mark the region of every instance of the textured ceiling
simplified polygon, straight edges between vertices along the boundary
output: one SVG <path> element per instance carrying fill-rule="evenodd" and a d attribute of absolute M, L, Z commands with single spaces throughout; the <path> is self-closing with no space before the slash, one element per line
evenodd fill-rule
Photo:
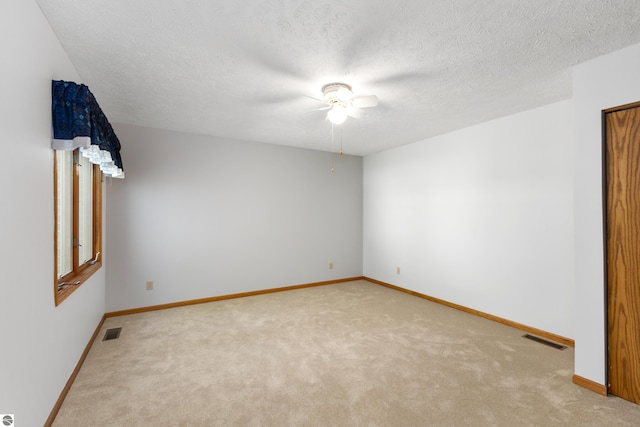
<path fill-rule="evenodd" d="M 314 97 L 322 98 L 321 85 L 336 81 L 349 83 L 356 95 L 377 95 L 381 103 L 358 120 L 349 119 L 342 126 L 344 152 L 365 155 L 571 97 L 571 65 L 640 42 L 640 3 L 636 0 L 545 0 L 527 1 L 499 0 L 316 0 L 312 1 L 274 0 L 37 0 L 85 84 L 89 85 L 111 122 L 129 124 L 331 151 L 331 126 Z"/>

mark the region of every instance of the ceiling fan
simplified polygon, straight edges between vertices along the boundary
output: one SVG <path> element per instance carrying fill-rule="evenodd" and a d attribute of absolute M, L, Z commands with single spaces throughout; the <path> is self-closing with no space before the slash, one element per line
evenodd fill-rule
<path fill-rule="evenodd" d="M 373 107 L 377 106 L 379 102 L 377 96 L 373 95 L 354 97 L 351 86 L 344 83 L 330 83 L 322 86 L 323 100 L 328 106 L 322 109 L 328 109 L 327 118 L 334 124 L 340 124 L 344 122 L 348 116 L 355 118 L 363 117 L 364 112 L 360 109 Z"/>

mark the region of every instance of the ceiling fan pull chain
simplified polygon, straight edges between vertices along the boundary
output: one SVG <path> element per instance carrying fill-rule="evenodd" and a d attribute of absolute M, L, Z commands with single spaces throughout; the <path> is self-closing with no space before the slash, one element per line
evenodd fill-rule
<path fill-rule="evenodd" d="M 331 173 L 334 173 L 334 160 L 333 156 L 334 150 L 334 125 L 332 122 L 331 127 L 331 155 L 330 153 L 331 159 Z"/>

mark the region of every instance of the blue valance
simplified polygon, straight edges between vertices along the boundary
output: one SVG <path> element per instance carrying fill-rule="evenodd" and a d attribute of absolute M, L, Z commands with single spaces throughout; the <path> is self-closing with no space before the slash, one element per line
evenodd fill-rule
<path fill-rule="evenodd" d="M 88 87 L 82 84 L 63 81 L 52 81 L 52 105 L 53 133 L 52 148 L 56 150 L 74 150 L 79 148 L 83 156 L 89 158 L 92 163 L 100 165 L 101 172 L 116 178 L 125 178 L 120 153 L 120 143 L 111 126 Z"/>

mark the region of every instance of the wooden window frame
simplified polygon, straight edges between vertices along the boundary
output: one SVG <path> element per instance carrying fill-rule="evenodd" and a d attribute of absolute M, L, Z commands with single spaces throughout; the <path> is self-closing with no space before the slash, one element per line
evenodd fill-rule
<path fill-rule="evenodd" d="M 59 279 L 57 270 L 58 262 L 58 175 L 56 158 L 54 153 L 54 284 L 55 303 L 57 307 L 97 271 L 101 268 L 102 264 L 102 173 L 98 165 L 93 165 L 92 200 L 92 234 L 93 254 L 92 259 L 78 266 L 79 250 L 78 245 L 73 245 L 72 250 L 73 254 L 72 271 Z M 76 157 L 80 155 L 78 148 L 74 151 L 73 172 L 73 236 L 77 239 L 79 232 L 79 170 L 80 166 Z M 67 285 L 58 286 L 63 283 Z"/>

